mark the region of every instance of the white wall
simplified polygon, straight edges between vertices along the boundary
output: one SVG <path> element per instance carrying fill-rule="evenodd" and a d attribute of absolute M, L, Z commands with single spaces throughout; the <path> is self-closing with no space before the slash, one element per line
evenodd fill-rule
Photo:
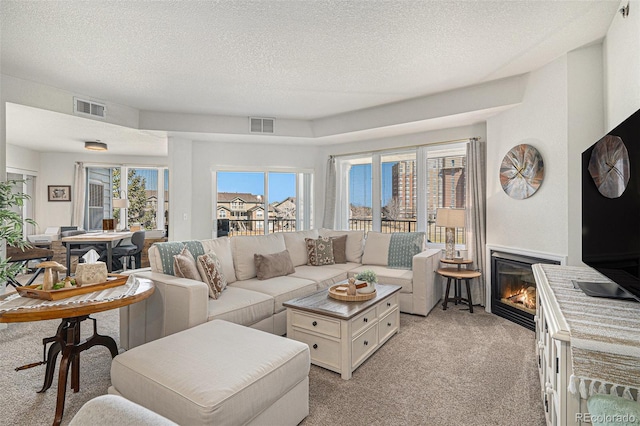
<path fill-rule="evenodd" d="M 615 15 L 604 42 L 605 58 L 606 102 L 606 123 L 607 131 L 612 129 L 640 108 L 640 1 L 621 0 L 620 7 L 630 3 L 630 14 L 624 19 L 619 12 Z"/>
<path fill-rule="evenodd" d="M 599 43 L 573 51 L 567 55 L 568 103 L 568 155 L 567 159 L 568 181 L 567 191 L 568 209 L 567 215 L 568 221 L 568 253 L 567 265 L 582 265 L 582 168 L 581 153 L 604 135 L 604 112 L 605 108 L 603 70 L 603 45 Z"/>
<path fill-rule="evenodd" d="M 74 166 L 75 162 L 81 161 L 88 164 L 93 164 L 97 163 L 109 165 L 125 164 L 157 166 L 167 166 L 167 157 L 159 157 L 119 156 L 100 153 L 86 153 L 73 155 L 62 153 L 40 153 L 40 167 L 38 175 L 39 182 L 35 199 L 36 215 L 35 219 L 38 224 L 38 232 L 42 232 L 49 226 L 67 226 L 71 224 L 72 202 L 48 202 L 47 185 L 71 185 L 73 194 Z"/>
<path fill-rule="evenodd" d="M 528 75 L 527 86 L 522 104 L 487 120 L 487 244 L 504 246 L 554 254 L 566 254 L 568 249 L 567 188 L 568 175 L 567 167 L 567 60 L 565 56 Z M 499 170 L 502 159 L 512 147 L 522 143 L 533 145 L 540 153 L 544 161 L 545 171 L 544 181 L 537 192 L 530 198 L 523 200 L 512 199 L 502 189 L 499 179 Z"/>
<path fill-rule="evenodd" d="M 193 219 L 192 215 L 193 207 L 194 193 L 200 185 L 193 186 L 192 145 L 191 140 L 169 137 L 168 142 L 169 168 L 169 239 L 173 241 L 186 240 L 195 238 L 192 234 Z"/>
<path fill-rule="evenodd" d="M 11 144 L 6 144 L 7 160 L 6 167 L 12 169 L 18 169 L 24 171 L 33 172 L 36 176 L 39 170 L 40 158 L 40 153 L 32 150 Z"/>

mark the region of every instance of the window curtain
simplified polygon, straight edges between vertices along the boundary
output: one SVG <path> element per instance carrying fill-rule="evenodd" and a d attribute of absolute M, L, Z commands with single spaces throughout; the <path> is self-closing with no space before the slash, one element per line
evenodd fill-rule
<path fill-rule="evenodd" d="M 74 182 L 72 202 L 72 210 L 71 225 L 76 226 L 80 229 L 84 228 L 85 197 L 86 183 L 86 169 L 81 161 L 75 164 L 74 177 Z"/>
<path fill-rule="evenodd" d="M 327 163 L 326 177 L 324 210 L 323 223 L 323 228 L 335 229 L 336 209 L 336 195 L 337 191 L 336 184 L 336 160 L 334 156 L 330 156 Z"/>
<path fill-rule="evenodd" d="M 477 280 L 477 285 L 471 284 L 472 299 L 475 304 L 486 305 L 486 278 L 485 273 L 486 251 L 485 247 L 486 241 L 486 173 L 485 144 L 476 139 L 471 139 L 467 145 L 467 168 L 466 175 L 467 207 L 465 211 L 467 228 L 466 235 L 468 258 L 473 261 L 472 268 L 483 273 Z"/>

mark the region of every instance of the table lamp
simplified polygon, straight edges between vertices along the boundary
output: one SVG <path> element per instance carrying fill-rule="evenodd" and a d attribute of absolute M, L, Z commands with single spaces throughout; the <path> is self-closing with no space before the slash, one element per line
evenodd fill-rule
<path fill-rule="evenodd" d="M 116 199 L 114 198 L 112 203 L 113 207 L 114 208 L 125 209 L 129 207 L 129 203 L 128 199 L 124 198 Z M 126 209 L 124 213 L 120 218 L 120 223 L 124 225 L 125 221 L 124 219 L 126 216 Z"/>
<path fill-rule="evenodd" d="M 445 258 L 448 259 L 453 259 L 455 250 L 455 228 L 465 228 L 465 209 L 447 208 L 438 208 L 436 214 L 436 226 L 445 227 L 446 231 Z"/>

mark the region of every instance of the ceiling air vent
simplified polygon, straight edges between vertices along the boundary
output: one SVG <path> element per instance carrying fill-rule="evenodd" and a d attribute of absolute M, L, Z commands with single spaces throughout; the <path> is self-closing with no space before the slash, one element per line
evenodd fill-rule
<path fill-rule="evenodd" d="M 270 118 L 249 117 L 250 123 L 250 133 L 273 134 L 274 130 L 275 119 Z"/>
<path fill-rule="evenodd" d="M 98 118 L 103 119 L 106 117 L 106 105 L 74 97 L 74 113 L 78 115 L 82 115 L 87 116 L 94 118 Z"/>

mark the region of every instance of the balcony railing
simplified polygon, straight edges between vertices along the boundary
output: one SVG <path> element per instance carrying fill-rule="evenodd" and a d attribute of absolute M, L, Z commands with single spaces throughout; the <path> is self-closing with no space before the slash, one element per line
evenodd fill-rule
<path fill-rule="evenodd" d="M 264 234 L 264 220 L 233 220 L 229 219 L 229 236 L 260 235 Z M 383 233 L 404 232 L 415 232 L 417 228 L 416 220 L 393 220 L 383 219 L 381 225 L 381 230 Z M 296 219 L 269 219 L 269 233 L 280 232 L 292 232 L 296 231 Z M 436 227 L 435 222 L 429 221 L 427 229 L 427 236 L 428 242 L 444 244 L 446 240 L 446 229 L 442 227 Z M 349 219 L 349 228 L 352 230 L 362 230 L 366 232 L 372 230 L 372 219 L 359 219 Z M 456 231 L 456 244 L 465 244 L 465 230 L 459 227 Z"/>

